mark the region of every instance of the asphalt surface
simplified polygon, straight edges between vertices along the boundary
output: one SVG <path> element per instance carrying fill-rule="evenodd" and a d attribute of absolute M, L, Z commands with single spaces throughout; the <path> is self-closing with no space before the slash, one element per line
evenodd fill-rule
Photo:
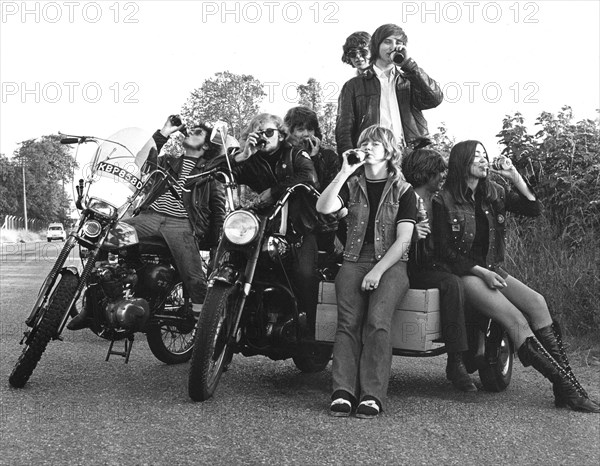
<path fill-rule="evenodd" d="M 531 368 L 525 369 L 516 361 L 511 384 L 503 393 L 478 392 L 470 395 L 456 392 L 444 378 L 445 356 L 426 358 L 394 357 L 389 391 L 384 413 L 378 419 L 334 418 L 328 415 L 331 366 L 320 374 L 302 375 L 290 361 L 272 361 L 266 358 L 235 356 L 230 370 L 223 376 L 214 398 L 204 403 L 193 403 L 187 396 L 188 365 L 166 366 L 153 357 L 141 333 L 136 339 L 129 364 L 124 364 L 122 358 L 104 361 L 108 344 L 87 330 L 64 333 L 64 341 L 52 341 L 25 389 L 12 389 L 6 379 L 21 351 L 19 342 L 30 307 L 61 243 L 2 244 L 0 267 L 0 464 L 14 465 L 29 464 L 209 464 L 213 465 L 262 464 L 335 465 L 340 464 L 493 464 L 596 465 L 600 463 L 600 415 L 579 413 L 554 408 L 550 383 Z M 600 368 L 575 355 L 573 363 L 577 376 L 593 398 L 600 399 Z"/>

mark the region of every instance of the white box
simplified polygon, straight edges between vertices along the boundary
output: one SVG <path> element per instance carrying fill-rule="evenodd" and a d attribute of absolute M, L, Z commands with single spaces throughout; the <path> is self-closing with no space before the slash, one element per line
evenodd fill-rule
<path fill-rule="evenodd" d="M 433 348 L 433 341 L 441 337 L 441 325 L 439 307 L 439 291 L 435 289 L 424 290 L 410 289 L 399 304 L 392 321 L 392 341 L 394 349 L 406 350 L 425 351 Z M 317 311 L 315 337 L 317 341 L 334 342 L 337 323 L 337 305 L 331 302 L 335 295 L 332 291 L 334 287 L 332 282 L 323 282 L 321 286 Z"/>

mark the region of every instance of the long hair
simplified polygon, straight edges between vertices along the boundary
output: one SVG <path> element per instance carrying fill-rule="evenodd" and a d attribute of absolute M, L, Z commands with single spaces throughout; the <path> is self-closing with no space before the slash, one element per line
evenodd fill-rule
<path fill-rule="evenodd" d="M 478 145 L 483 146 L 487 158 L 487 152 L 482 143 L 476 140 L 467 140 L 455 144 L 451 150 L 449 158 L 448 169 L 448 174 L 445 183 L 445 189 L 449 191 L 453 198 L 459 203 L 465 203 L 470 201 L 467 197 L 467 181 L 470 175 L 470 167 L 475 157 L 475 152 Z M 484 199 L 490 202 L 495 201 L 498 196 L 497 191 L 494 185 L 488 177 L 479 180 L 476 190 L 482 194 Z"/>
<path fill-rule="evenodd" d="M 379 57 L 379 48 L 384 39 L 393 35 L 397 35 L 401 37 L 403 43 L 406 45 L 408 40 L 406 34 L 401 27 L 394 24 L 386 24 L 377 28 L 373 35 L 372 35 L 369 47 L 370 47 L 370 63 L 374 64 Z"/>
<path fill-rule="evenodd" d="M 284 142 L 287 139 L 288 135 L 287 129 L 282 120 L 279 116 L 267 113 L 261 113 L 252 118 L 248 124 L 242 132 L 240 138 L 240 147 L 244 147 L 245 142 L 249 134 L 257 130 L 264 123 L 271 122 L 275 124 L 277 128 L 279 133 L 282 137 Z"/>
<path fill-rule="evenodd" d="M 311 108 L 304 106 L 297 106 L 288 110 L 283 120 L 285 125 L 289 131 L 290 135 L 292 134 L 297 127 L 303 127 L 309 130 L 313 130 L 317 139 L 322 139 L 322 133 L 320 128 L 317 114 Z"/>
<path fill-rule="evenodd" d="M 423 148 L 414 150 L 407 155 L 403 157 L 401 166 L 403 175 L 408 182 L 415 188 L 422 186 L 429 182 L 432 178 L 447 170 L 447 165 L 440 153 L 435 150 Z"/>
<path fill-rule="evenodd" d="M 397 183 L 404 178 L 400 169 L 401 153 L 398 148 L 396 139 L 392 131 L 386 128 L 376 125 L 372 125 L 363 130 L 359 137 L 357 145 L 360 147 L 364 141 L 374 141 L 382 143 L 387 159 L 387 168 L 394 182 Z"/>

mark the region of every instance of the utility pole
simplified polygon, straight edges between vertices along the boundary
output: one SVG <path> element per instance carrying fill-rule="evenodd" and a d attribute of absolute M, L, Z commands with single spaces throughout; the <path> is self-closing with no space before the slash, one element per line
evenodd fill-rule
<path fill-rule="evenodd" d="M 28 231 L 28 221 L 27 210 L 26 189 L 25 172 L 25 168 L 24 157 L 22 160 L 22 166 L 23 188 L 23 203 L 24 213 L 25 231 Z"/>
<path fill-rule="evenodd" d="M 23 194 L 23 205 L 24 213 L 25 231 L 28 231 L 28 221 L 27 210 L 26 189 L 25 166 L 25 159 L 24 154 L 21 154 L 22 168 L 22 172 Z M 23 143 L 27 142 L 28 141 L 23 141 L 19 144 L 21 144 L 21 149 Z"/>

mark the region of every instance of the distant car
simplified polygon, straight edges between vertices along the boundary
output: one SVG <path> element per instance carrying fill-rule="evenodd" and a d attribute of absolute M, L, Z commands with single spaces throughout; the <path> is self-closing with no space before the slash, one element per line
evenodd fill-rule
<path fill-rule="evenodd" d="M 47 241 L 50 242 L 55 239 L 62 241 L 66 241 L 66 233 L 62 223 L 51 223 L 48 228 L 47 233 Z"/>

